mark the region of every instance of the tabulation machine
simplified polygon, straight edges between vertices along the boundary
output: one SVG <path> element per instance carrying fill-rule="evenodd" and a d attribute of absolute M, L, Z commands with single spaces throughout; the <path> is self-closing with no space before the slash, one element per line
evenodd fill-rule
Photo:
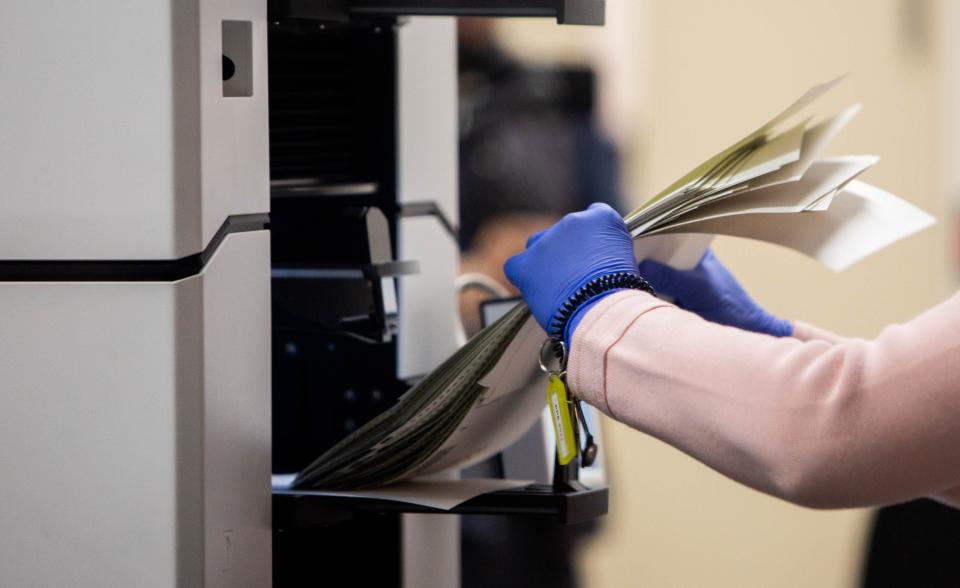
<path fill-rule="evenodd" d="M 274 528 L 270 473 L 295 471 L 384 408 L 456 348 L 457 182 L 456 15 L 548 16 L 583 25 L 603 22 L 603 0 L 102 0 L 84 3 L 44 0 L 0 5 L 0 388 L 0 586 L 241 586 L 300 585 L 362 560 L 379 585 L 457 585 L 456 517 L 384 516 L 341 526 L 325 523 L 314 533 Z M 374 552 L 346 552 L 365 542 Z"/>

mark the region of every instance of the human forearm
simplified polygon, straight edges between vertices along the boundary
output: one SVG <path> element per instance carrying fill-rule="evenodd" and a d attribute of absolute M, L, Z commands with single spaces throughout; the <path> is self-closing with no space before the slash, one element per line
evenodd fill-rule
<path fill-rule="evenodd" d="M 794 325 L 770 315 L 757 306 L 715 258 L 706 256 L 692 273 L 662 272 L 661 289 L 714 324 L 644 293 L 600 287 L 606 277 L 630 278 L 639 287 L 645 287 L 634 258 L 632 240 L 623 219 L 607 206 L 596 204 L 527 239 L 526 250 L 506 262 L 505 273 L 520 290 L 539 324 L 564 342 L 571 351 L 567 377 L 575 393 L 619 419 L 677 447 L 723 473 L 753 487 L 800 504 L 824 508 L 869 505 L 901 501 L 951 487 L 960 479 L 960 341 L 960 298 L 956 297 L 901 327 L 888 328 L 875 342 L 852 340 L 802 340 Z M 670 290 L 671 280 L 682 278 L 686 286 Z"/>
<path fill-rule="evenodd" d="M 952 383 L 960 380 L 960 348 L 957 344 L 939 345 L 930 341 L 951 341 L 960 315 L 960 306 L 954 304 L 908 326 L 891 330 L 875 342 L 843 340 L 837 343 L 768 337 L 712 324 L 643 294 L 630 292 L 611 296 L 588 314 L 573 338 L 569 375 L 573 390 L 616 418 L 673 445 L 727 475 L 757 489 L 804 505 L 827 508 L 891 503 L 928 493 L 960 478 L 960 401 Z"/>

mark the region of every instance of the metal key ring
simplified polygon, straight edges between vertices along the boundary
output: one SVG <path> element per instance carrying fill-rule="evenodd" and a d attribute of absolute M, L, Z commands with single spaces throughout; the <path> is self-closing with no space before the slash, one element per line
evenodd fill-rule
<path fill-rule="evenodd" d="M 546 351 L 553 355 L 553 351 L 552 347 L 554 343 L 551 338 L 546 338 L 540 346 L 538 360 L 540 369 L 547 375 L 555 375 L 561 377 L 561 378 L 565 376 L 565 369 L 555 370 L 548 368 L 544 359 L 544 352 Z M 556 343 L 560 346 L 563 356 L 567 355 L 563 342 Z"/>

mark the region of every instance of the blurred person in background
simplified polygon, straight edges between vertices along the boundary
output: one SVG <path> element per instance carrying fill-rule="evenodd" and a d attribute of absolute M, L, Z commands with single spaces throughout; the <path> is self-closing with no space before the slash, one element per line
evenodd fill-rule
<path fill-rule="evenodd" d="M 484 288 L 465 288 L 460 298 L 461 316 L 468 336 L 480 329 L 479 303 L 486 298 L 517 295 L 501 269 L 506 259 L 523 249 L 527 234 L 550 226 L 566 213 L 580 209 L 598 198 L 617 208 L 620 200 L 619 158 L 611 141 L 602 133 L 594 119 L 595 74 L 587 67 L 536 67 L 524 64 L 507 53 L 497 42 L 493 20 L 475 18 L 458 20 L 460 87 L 460 213 L 461 277 Z M 462 587 L 528 588 L 534 586 L 573 588 L 579 585 L 575 565 L 576 546 L 596 527 L 592 524 L 569 526 L 534 518 L 463 516 Z M 499 456 L 466 470 L 463 477 L 502 477 Z"/>
<path fill-rule="evenodd" d="M 597 199 L 619 209 L 621 199 L 619 162 L 616 148 L 595 122 L 595 74 L 587 67 L 535 67 L 519 62 L 497 43 L 492 19 L 470 18 L 458 20 L 460 88 L 460 220 L 461 272 L 486 276 L 502 288 L 502 293 L 517 294 L 501 271 L 504 260 L 523 249 L 527 234 L 547 227 L 567 213 L 582 209 Z M 461 299 L 461 313 L 469 334 L 479 329 L 478 303 L 483 293 L 466 293 Z"/>

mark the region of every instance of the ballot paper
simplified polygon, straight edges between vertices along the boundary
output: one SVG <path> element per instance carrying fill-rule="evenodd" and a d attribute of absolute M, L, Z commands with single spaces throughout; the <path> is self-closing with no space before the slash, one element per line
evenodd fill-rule
<path fill-rule="evenodd" d="M 768 142 L 775 141 L 784 128 L 817 99 L 843 80 L 842 76 L 829 82 L 813 87 L 793 103 L 755 131 L 698 166 L 649 200 L 644 205 L 627 215 L 626 220 L 636 236 L 642 234 L 650 222 L 665 211 L 675 210 L 684 204 L 711 192 L 719 192 L 734 185 L 733 175 L 743 162 Z M 751 179 L 740 174 L 739 180 L 744 181 Z M 814 134 L 816 126 L 808 131 Z M 799 153 L 796 160 L 800 159 Z"/>
<path fill-rule="evenodd" d="M 493 455 L 520 437 L 540 415 L 544 401 L 533 402 L 534 396 L 539 396 L 530 386 L 538 372 L 537 353 L 544 336 L 525 305 L 519 304 L 475 336 L 449 358 L 401 397 L 398 402 L 331 448 L 298 474 L 294 482 L 296 488 L 362 488 L 387 484 L 452 467 L 462 467 Z"/>
<path fill-rule="evenodd" d="M 696 266 L 717 234 L 775 243 L 807 255 L 838 272 L 867 256 L 934 223 L 931 216 L 898 197 L 856 179 L 879 160 L 872 155 L 819 158 L 829 143 L 858 114 L 859 104 L 819 121 L 809 110 L 818 98 L 837 84 L 841 78 L 813 88 L 752 133 L 695 168 L 624 218 L 634 240 L 637 259 L 654 259 L 684 270 Z M 295 477 L 294 488 L 359 489 L 393 484 L 448 469 L 465 467 L 495 454 L 514 442 L 540 417 L 545 399 L 545 377 L 538 369 L 539 349 L 546 336 L 521 302 L 515 308 L 478 334 L 400 398 L 396 404 L 328 450 Z"/>
<path fill-rule="evenodd" d="M 838 272 L 892 243 L 933 225 L 936 220 L 926 213 L 885 191 L 860 181 L 852 181 L 836 193 L 829 207 L 821 211 L 805 212 L 801 214 L 749 213 L 724 217 L 716 217 L 664 229 L 663 232 L 692 232 L 743 237 L 784 246 L 809 256 L 831 269 Z"/>
<path fill-rule="evenodd" d="M 793 104 L 758 129 L 698 167 L 625 217 L 635 241 L 634 251 L 638 259 L 653 259 L 681 269 L 693 268 L 708 249 L 714 235 L 742 237 L 782 245 L 812 257 L 834 271 L 840 271 L 871 254 L 936 222 L 932 217 L 902 199 L 855 179 L 880 160 L 876 156 L 864 155 L 818 158 L 825 148 L 860 111 L 859 103 L 817 123 L 808 111 L 819 97 L 837 84 L 842 77 L 811 89 Z M 752 162 L 743 171 L 736 159 Z M 795 150 L 798 132 L 802 134 L 799 150 Z"/>
<path fill-rule="evenodd" d="M 544 405 L 543 384 L 535 360 L 546 335 L 531 315 L 504 352 L 502 360 L 478 382 L 485 390 L 459 426 L 433 455 L 414 471 L 412 475 L 425 475 L 455 467 L 460 468 L 468 467 L 502 451 L 514 443 L 527 432 L 543 411 Z"/>

